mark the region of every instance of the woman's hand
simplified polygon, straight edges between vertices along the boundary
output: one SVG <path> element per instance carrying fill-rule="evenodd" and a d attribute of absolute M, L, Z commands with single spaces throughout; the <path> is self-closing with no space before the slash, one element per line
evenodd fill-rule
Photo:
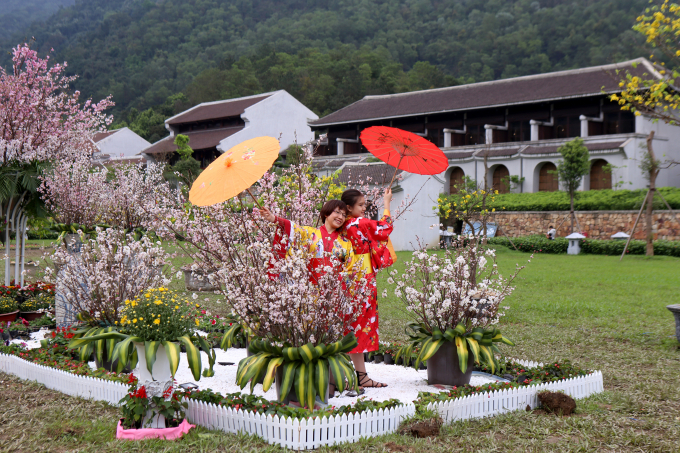
<path fill-rule="evenodd" d="M 392 200 L 392 192 L 391 188 L 387 188 L 385 191 L 383 196 L 384 204 L 385 209 L 389 210 L 390 208 L 390 204 Z"/>
<path fill-rule="evenodd" d="M 257 208 L 253 208 L 253 214 L 261 216 L 264 219 L 272 223 L 276 221 L 276 216 L 273 215 L 268 209 L 263 207 L 264 208 L 259 209 Z"/>

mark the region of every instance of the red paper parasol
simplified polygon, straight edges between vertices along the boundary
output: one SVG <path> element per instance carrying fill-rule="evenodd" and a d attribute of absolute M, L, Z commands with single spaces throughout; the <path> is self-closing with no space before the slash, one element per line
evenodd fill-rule
<path fill-rule="evenodd" d="M 391 166 L 412 173 L 427 175 L 439 174 L 448 168 L 448 159 L 438 147 L 424 138 L 412 133 L 397 128 L 381 126 L 373 126 L 361 131 L 361 143 L 376 157 Z M 396 171 L 389 186 L 391 186 L 396 175 Z"/>

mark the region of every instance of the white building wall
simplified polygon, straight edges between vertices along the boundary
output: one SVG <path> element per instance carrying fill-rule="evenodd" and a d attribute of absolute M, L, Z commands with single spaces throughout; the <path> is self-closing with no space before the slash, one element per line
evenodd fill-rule
<path fill-rule="evenodd" d="M 436 212 L 432 209 L 436 204 L 437 197 L 443 191 L 445 172 L 434 177 L 405 173 L 404 179 L 398 184 L 404 190 L 394 194 L 392 204 L 396 208 L 407 198 L 413 199 L 417 196 L 416 200 L 404 214 L 394 222 L 394 229 L 390 237 L 396 251 L 413 250 L 418 247 L 418 243 L 429 248 L 438 246 L 439 240 L 439 219 Z M 432 225 L 438 225 L 431 228 Z"/>
<path fill-rule="evenodd" d="M 280 90 L 271 96 L 245 109 L 241 117 L 246 123 L 244 129 L 221 141 L 217 148 L 220 152 L 224 152 L 246 140 L 262 136 L 270 136 L 279 139 L 282 151 L 292 144 L 303 144 L 314 139 L 314 134 L 308 124 L 310 120 L 318 119 L 317 115 L 284 90 Z"/>
<path fill-rule="evenodd" d="M 147 141 L 125 126 L 112 134 L 96 143 L 97 147 L 102 154 L 107 154 L 114 159 L 122 157 L 131 157 L 140 154 L 142 150 L 152 145 Z"/>

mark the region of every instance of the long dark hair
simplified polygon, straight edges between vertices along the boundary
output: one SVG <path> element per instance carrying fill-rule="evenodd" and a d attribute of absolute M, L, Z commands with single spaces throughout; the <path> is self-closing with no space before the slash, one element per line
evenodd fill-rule
<path fill-rule="evenodd" d="M 345 212 L 347 211 L 347 207 L 346 203 L 340 200 L 331 200 L 326 202 L 323 206 L 320 211 L 320 219 L 323 224 L 328 216 L 329 216 L 338 208 Z"/>
<path fill-rule="evenodd" d="M 363 193 L 356 189 L 347 189 L 342 193 L 341 200 L 348 206 L 346 207 L 351 207 L 355 205 L 363 195 Z"/>

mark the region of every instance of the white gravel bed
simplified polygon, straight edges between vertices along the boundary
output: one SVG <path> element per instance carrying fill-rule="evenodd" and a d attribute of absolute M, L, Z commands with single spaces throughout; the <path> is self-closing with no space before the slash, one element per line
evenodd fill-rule
<path fill-rule="evenodd" d="M 40 347 L 40 340 L 44 340 L 45 336 L 50 331 L 46 328 L 42 328 L 37 332 L 30 333 L 30 340 L 24 340 L 20 338 L 18 339 L 14 339 L 9 342 L 12 344 L 25 344 L 27 349 L 32 349 Z"/>
<path fill-rule="evenodd" d="M 369 377 L 389 385 L 385 388 L 367 388 L 363 396 L 378 401 L 395 398 L 403 402 L 410 402 L 417 399 L 419 391 L 436 392 L 442 391 L 435 387 L 427 385 L 427 370 L 416 371 L 415 369 L 394 365 L 367 363 L 366 366 Z M 234 365 L 223 366 L 215 363 L 215 376 L 211 378 L 201 377 L 200 381 L 195 381 L 187 365 L 186 354 L 182 354 L 179 367 L 175 377 L 178 384 L 191 382 L 197 384 L 200 389 L 209 389 L 222 394 L 242 392 L 235 382 L 238 362 L 246 356 L 246 349 L 230 349 L 226 351 L 216 349 L 217 362 L 233 362 Z M 330 399 L 329 404 L 337 406 L 352 404 L 357 398 L 342 395 Z M 265 397 L 270 400 L 276 400 L 276 392 L 274 386 L 267 392 L 263 392 L 262 385 L 257 384 L 255 388 L 253 394 Z M 480 385 L 497 381 L 483 376 L 472 376 L 470 385 Z M 202 366 L 206 367 L 208 362 L 207 355 L 201 351 Z M 249 393 L 249 385 L 243 389 L 242 393 Z"/>
<path fill-rule="evenodd" d="M 427 384 L 427 370 L 420 370 L 394 365 L 367 363 L 366 367 L 369 377 L 377 381 L 388 384 L 387 388 L 367 388 L 363 396 L 378 401 L 395 398 L 403 402 L 410 402 L 416 399 L 420 391 L 431 392 L 438 392 L 442 390 Z M 238 349 L 232 348 L 225 352 L 219 349 L 215 349 L 217 360 L 214 368 L 216 376 L 209 378 L 201 376 L 200 381 L 195 381 L 189 368 L 185 353 L 181 354 L 179 367 L 175 377 L 177 384 L 194 383 L 198 385 L 200 389 L 209 389 L 222 394 L 241 392 L 249 393 L 249 385 L 242 390 L 235 384 L 237 366 L 238 362 L 246 356 L 246 348 Z M 49 331 L 44 329 L 30 334 L 32 340 L 24 341 L 20 339 L 12 340 L 12 343 L 24 343 L 28 349 L 40 347 L 40 342 Z M 351 404 L 356 398 L 338 394 L 330 400 L 329 404 L 337 406 Z M 272 400 L 276 400 L 276 392 L 274 386 L 267 392 L 263 392 L 262 385 L 258 384 L 252 393 Z M 480 385 L 497 381 L 485 376 L 472 375 L 470 385 Z M 208 356 L 201 351 L 202 367 L 206 368 L 208 364 Z M 235 365 L 221 366 L 218 362 L 233 362 Z M 94 369 L 96 364 L 90 361 L 90 366 Z"/>

